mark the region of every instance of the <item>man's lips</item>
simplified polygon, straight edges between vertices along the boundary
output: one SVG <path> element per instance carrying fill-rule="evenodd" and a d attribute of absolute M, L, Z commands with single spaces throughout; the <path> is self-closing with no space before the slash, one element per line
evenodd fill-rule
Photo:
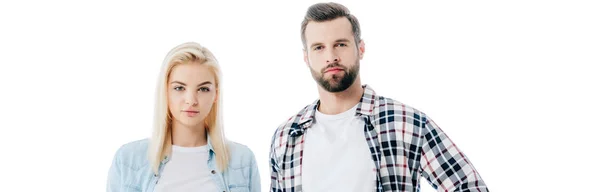
<path fill-rule="evenodd" d="M 332 72 L 336 72 L 343 71 L 343 69 L 342 68 L 334 67 L 335 68 L 330 68 L 325 70 L 325 73 Z"/>

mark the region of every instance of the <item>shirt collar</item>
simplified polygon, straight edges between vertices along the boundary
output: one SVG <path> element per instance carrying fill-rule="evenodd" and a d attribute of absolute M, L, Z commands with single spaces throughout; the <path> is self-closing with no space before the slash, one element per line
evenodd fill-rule
<path fill-rule="evenodd" d="M 319 98 L 295 116 L 300 118 L 297 124 L 292 124 L 291 128 L 291 136 L 295 136 L 302 135 L 305 129 L 311 127 L 315 117 L 316 112 L 320 103 Z M 359 102 L 359 104 L 356 110 L 356 116 L 372 116 L 374 112 L 376 96 L 375 92 L 369 85 L 365 84 L 366 85 L 362 85 L 363 90 L 363 94 Z"/>
<path fill-rule="evenodd" d="M 207 132 L 206 138 L 207 136 L 207 146 L 209 153 L 209 159 L 210 161 L 213 157 L 215 153 L 215 152 L 212 145 L 211 139 L 209 134 Z M 168 154 L 165 154 L 163 160 L 160 162 L 163 164 L 167 163 L 169 161 L 170 157 Z"/>

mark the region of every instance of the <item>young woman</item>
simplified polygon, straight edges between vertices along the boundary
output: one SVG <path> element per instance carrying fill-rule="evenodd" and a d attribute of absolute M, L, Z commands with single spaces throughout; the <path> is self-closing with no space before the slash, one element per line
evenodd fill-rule
<path fill-rule="evenodd" d="M 181 192 L 185 191 L 204 192 L 260 192 L 260 179 L 254 155 L 250 149 L 243 145 L 227 140 L 223 134 L 222 111 L 221 77 L 219 64 L 213 54 L 207 49 L 196 43 L 188 42 L 173 48 L 164 59 L 157 86 L 153 131 L 151 138 L 131 142 L 123 145 L 117 151 L 109 171 L 107 186 L 107 191 Z"/>

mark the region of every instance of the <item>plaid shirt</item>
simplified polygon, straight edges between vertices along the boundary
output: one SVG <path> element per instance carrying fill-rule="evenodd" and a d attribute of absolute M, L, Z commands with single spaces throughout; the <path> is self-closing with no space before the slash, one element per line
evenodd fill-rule
<path fill-rule="evenodd" d="M 425 177 L 430 184 L 439 191 L 489 191 L 481 177 L 467 158 L 437 125 L 423 113 L 411 107 L 388 98 L 377 96 L 373 90 L 367 85 L 363 85 L 364 92 L 355 114 L 366 122 L 364 130 L 366 143 L 369 147 L 372 159 L 376 167 L 375 171 L 377 176 L 374 192 L 391 191 L 420 191 L 420 176 Z M 303 109 L 278 127 L 272 138 L 270 155 L 271 175 L 271 192 L 302 192 L 302 164 L 305 136 L 304 132 L 311 127 L 315 112 L 319 104 L 318 100 Z"/>

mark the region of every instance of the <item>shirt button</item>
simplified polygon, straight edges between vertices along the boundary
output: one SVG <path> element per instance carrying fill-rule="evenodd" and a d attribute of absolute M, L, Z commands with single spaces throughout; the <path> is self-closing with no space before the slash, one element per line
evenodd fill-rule
<path fill-rule="evenodd" d="M 216 173 L 215 170 L 212 170 L 211 173 L 214 174 Z"/>

